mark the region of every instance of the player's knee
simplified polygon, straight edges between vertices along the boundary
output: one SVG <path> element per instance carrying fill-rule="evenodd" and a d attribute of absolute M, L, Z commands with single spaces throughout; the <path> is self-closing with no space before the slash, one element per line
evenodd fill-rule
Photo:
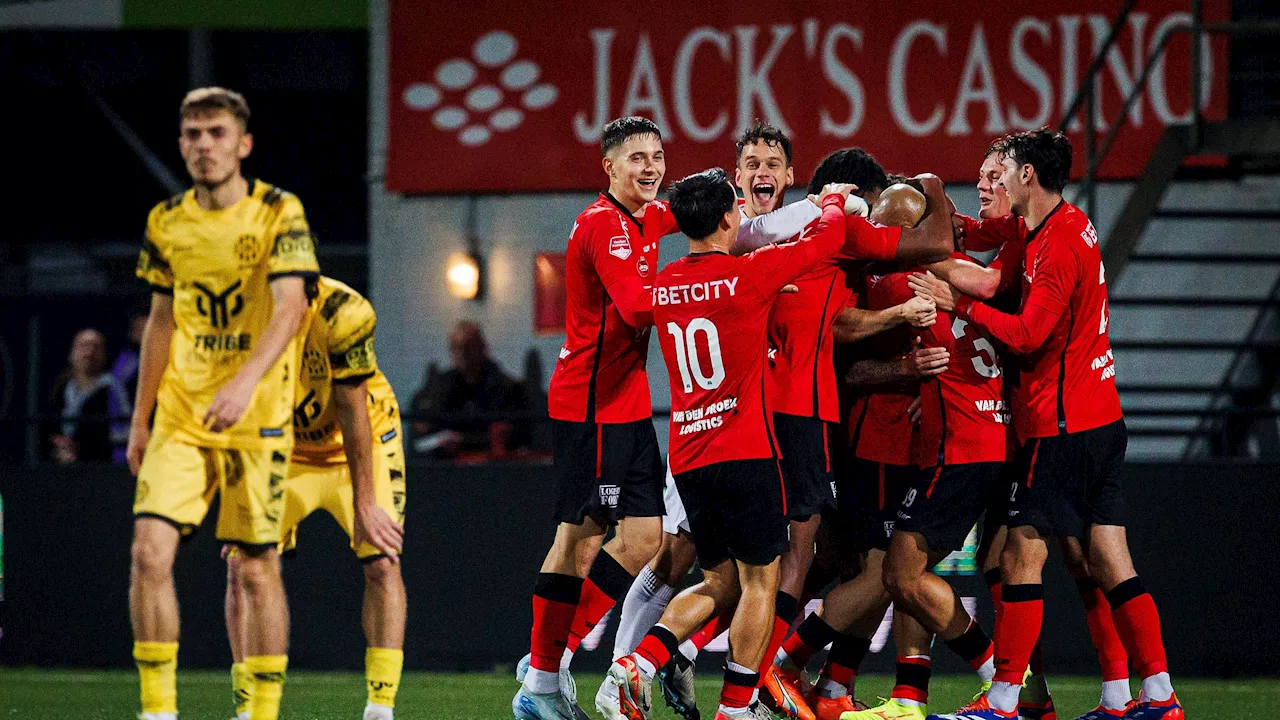
<path fill-rule="evenodd" d="M 377 589 L 384 592 L 388 592 L 396 589 L 402 585 L 402 578 L 399 565 L 384 557 L 380 557 L 374 560 L 363 563 L 363 568 L 366 586 Z"/>
<path fill-rule="evenodd" d="M 156 538 L 139 534 L 135 536 L 131 549 L 131 563 L 134 576 L 146 580 L 156 580 L 163 579 L 169 576 L 171 572 L 174 558 L 174 552 L 167 544 Z"/>
<path fill-rule="evenodd" d="M 239 581 L 246 595 L 259 595 L 280 582 L 278 561 L 278 557 L 273 553 L 246 553 L 240 562 Z"/>

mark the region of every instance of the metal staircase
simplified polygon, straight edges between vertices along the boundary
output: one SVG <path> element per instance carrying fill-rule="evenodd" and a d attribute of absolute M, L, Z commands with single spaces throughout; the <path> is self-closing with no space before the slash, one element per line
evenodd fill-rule
<path fill-rule="evenodd" d="M 1207 122 L 1200 116 L 1198 40 L 1192 46 L 1193 122 L 1167 128 L 1103 242 L 1103 256 L 1111 292 L 1111 335 L 1118 371 L 1118 382 L 1131 434 L 1130 457 L 1170 459 L 1213 456 L 1280 458 L 1277 394 L 1280 365 L 1280 175 L 1268 176 L 1280 167 L 1280 119 L 1264 117 Z M 1074 200 L 1093 216 L 1100 187 L 1096 175 L 1126 118 L 1144 92 L 1149 71 L 1162 58 L 1167 42 L 1154 48 L 1112 127 L 1100 144 L 1091 123 L 1084 124 L 1087 167 Z M 1280 22 L 1254 20 L 1201 24 L 1199 2 L 1192 2 L 1192 21 L 1180 30 L 1197 39 L 1203 34 L 1280 37 Z M 1093 87 L 1106 55 L 1136 2 L 1127 0 L 1060 126 L 1064 128 L 1078 112 L 1093 116 Z M 1194 156 L 1215 156 L 1226 169 L 1188 169 L 1184 161 Z"/>

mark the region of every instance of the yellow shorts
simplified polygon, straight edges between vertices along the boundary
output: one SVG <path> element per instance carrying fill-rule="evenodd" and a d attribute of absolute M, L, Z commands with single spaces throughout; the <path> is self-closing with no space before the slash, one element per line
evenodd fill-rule
<path fill-rule="evenodd" d="M 288 474 L 288 452 L 281 450 L 241 450 L 204 448 L 177 441 L 166 435 L 152 435 L 137 480 L 133 512 L 136 517 L 156 517 L 172 523 L 186 536 L 192 534 L 204 520 L 216 492 L 221 498 L 215 535 L 219 541 L 259 547 L 275 545 L 281 540 L 281 524 L 284 508 L 284 480 Z"/>
<path fill-rule="evenodd" d="M 353 537 L 354 527 L 353 488 L 348 463 L 315 465 L 295 460 L 290 467 L 290 473 L 285 485 L 285 505 L 281 549 L 283 553 L 296 550 L 298 524 L 313 512 L 323 509 L 333 517 L 352 540 L 350 545 L 362 561 L 382 554 L 374 547 L 364 542 L 356 548 Z M 405 467 L 402 441 L 397 432 L 395 437 L 382 444 L 374 438 L 373 473 L 376 504 L 402 526 L 405 519 Z"/>

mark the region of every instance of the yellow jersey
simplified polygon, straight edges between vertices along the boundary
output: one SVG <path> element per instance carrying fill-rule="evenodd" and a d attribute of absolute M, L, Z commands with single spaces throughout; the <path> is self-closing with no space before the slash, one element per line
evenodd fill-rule
<path fill-rule="evenodd" d="M 291 445 L 297 349 L 295 340 L 260 382 L 241 421 L 221 434 L 209 431 L 201 422 L 217 391 L 234 377 L 265 329 L 274 305 L 268 282 L 277 277 L 295 275 L 315 279 L 319 271 L 313 238 L 298 197 L 261 181 L 250 179 L 248 195 L 232 206 L 218 210 L 201 209 L 192 189 L 156 206 L 150 213 L 136 274 L 156 292 L 172 295 L 175 324 L 168 361 L 157 396 L 156 432 L 199 447 L 242 449 L 286 448 Z"/>
<path fill-rule="evenodd" d="M 367 382 L 369 402 L 368 410 L 375 446 L 395 438 L 400 431 L 400 416 L 397 402 L 390 384 L 377 365 L 374 343 L 376 315 L 372 305 L 352 288 L 336 280 L 321 276 L 317 295 L 309 310 L 296 393 L 296 405 L 293 416 L 295 443 L 292 462 L 310 465 L 325 465 L 347 463 L 332 393 L 332 384 Z"/>

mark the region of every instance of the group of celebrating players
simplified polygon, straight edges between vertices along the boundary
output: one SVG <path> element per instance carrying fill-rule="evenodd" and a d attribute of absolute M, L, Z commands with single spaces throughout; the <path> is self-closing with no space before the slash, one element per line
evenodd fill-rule
<path fill-rule="evenodd" d="M 693 660 L 708 642 L 727 630 L 729 650 L 716 720 L 783 717 L 799 720 L 1057 720 L 1039 652 L 1047 542 L 1056 537 L 1079 588 L 1104 674 L 1100 704 L 1079 719 L 1179 720 L 1184 716 L 1168 675 L 1158 613 L 1129 559 L 1119 478 L 1127 437 L 1114 379 L 1104 271 L 1095 229 L 1083 212 L 1062 198 L 1073 156 L 1067 138 L 1048 129 L 1017 133 L 991 143 L 979 174 L 980 218 L 959 216 L 936 175 L 892 176 L 859 147 L 833 151 L 814 171 L 806 200 L 783 204 L 794 177 L 790 139 L 776 127 L 756 122 L 737 139 L 734 179 L 717 167 L 676 181 L 657 201 L 666 166 L 659 127 L 647 119 L 626 116 L 604 127 L 601 147 L 609 188 L 577 218 L 566 248 L 566 337 L 548 391 L 554 438 L 557 532 L 534 586 L 531 649 L 516 673 L 522 684 L 512 703 L 515 720 L 570 720 L 584 717 L 569 666 L 584 640 L 620 604 L 613 662 L 594 702 L 606 720 L 648 720 L 655 678 L 667 703 L 686 720 L 700 720 L 692 684 Z M 990 637 L 933 568 L 982 521 L 981 562 L 997 613 Z M 927 715 L 930 651 L 935 636 L 973 667 L 982 688 L 972 702 L 951 714 Z M 858 668 L 891 601 L 898 676 L 890 699 L 875 708 L 854 699 Z M 657 333 L 670 384 L 671 412 L 666 473 L 658 450 L 645 366 L 651 328 Z M 678 230 L 689 238 L 689 255 L 658 270 L 658 242 Z M 830 645 L 818 682 L 809 683 L 807 663 Z M 1142 680 L 1139 698 L 1130 696 L 1129 660 Z M 679 589 L 696 559 L 703 580 Z M 820 594 L 818 611 L 802 618 L 804 604 Z M 996 253 L 984 267 L 965 251 Z"/>
<path fill-rule="evenodd" d="M 666 202 L 656 199 L 666 169 L 660 131 L 650 120 L 627 116 L 605 126 L 600 147 L 610 188 L 576 219 L 566 250 L 566 336 L 549 389 L 558 528 L 534 586 L 531 646 L 512 705 L 515 720 L 571 720 L 584 717 L 569 667 L 583 640 L 620 604 L 614 661 L 594 701 L 607 720 L 648 720 L 655 677 L 668 704 L 687 720 L 699 720 L 692 682 L 696 653 L 727 630 L 730 645 L 716 720 L 782 716 L 799 720 L 925 719 L 934 636 L 971 664 L 984 688 L 970 705 L 938 718 L 1057 720 L 1038 651 L 1048 539 L 1058 538 L 1083 599 L 1104 675 L 1101 703 L 1080 719 L 1180 720 L 1183 716 L 1167 671 L 1158 613 L 1128 557 L 1119 477 L 1126 441 L 1107 329 L 1107 294 L 1096 232 L 1084 213 L 1061 198 L 1072 163 L 1069 141 L 1049 129 L 1020 133 L 994 141 L 981 163 L 978 220 L 958 215 L 937 176 L 891 176 L 861 148 L 836 150 L 815 169 L 806 200 L 783 204 L 794 178 L 790 141 L 780 129 L 758 122 L 737 139 L 734 180 L 718 167 L 672 183 Z M 312 235 L 297 197 L 240 172 L 253 144 L 245 98 L 223 88 L 201 88 L 181 103 L 179 146 L 194 186 L 152 209 L 136 273 L 152 290 L 127 455 L 137 480 L 130 597 L 143 720 L 176 720 L 179 621 L 172 571 L 179 542 L 196 531 L 218 494 L 217 536 L 227 560 L 226 617 L 238 720 L 277 720 L 287 664 L 288 616 L 279 556 L 295 549 L 298 522 L 322 508 L 340 522 L 365 570 L 366 720 L 390 720 L 403 664 L 406 599 L 398 562 L 403 546 L 405 475 L 398 405 L 374 353 L 375 314 L 369 302 L 345 284 L 320 275 Z M 990 637 L 933 569 L 982 520 L 982 563 L 997 613 Z M 873 709 L 855 700 L 857 670 L 891 601 L 898 678 L 890 699 Z M 664 469 L 654 428 L 645 364 L 651 328 L 656 328 L 671 387 L 670 452 Z M 689 237 L 689 255 L 658 270 L 658 243 L 677 230 Z M 808 661 L 830 645 L 819 679 L 809 683 Z M 1143 681 L 1138 699 L 1129 694 L 1130 659 Z M 825 589 L 819 611 L 802 619 L 801 608 Z M 696 560 L 703 580 L 679 589 Z M 984 267 L 964 252 L 999 252 Z"/>

